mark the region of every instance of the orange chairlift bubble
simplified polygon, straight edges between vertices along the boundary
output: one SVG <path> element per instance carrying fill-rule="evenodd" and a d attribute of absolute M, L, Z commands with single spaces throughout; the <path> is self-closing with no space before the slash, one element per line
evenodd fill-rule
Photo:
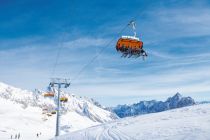
<path fill-rule="evenodd" d="M 136 37 L 136 25 L 134 21 L 131 21 L 129 24 L 129 26 L 131 26 L 133 30 L 134 34 L 134 36 L 122 36 L 117 42 L 116 46 L 116 50 L 121 53 L 122 53 L 122 57 L 129 57 L 127 58 L 133 57 L 131 56 L 138 57 L 143 56 L 143 58 L 147 57 L 147 53 L 143 50 L 143 42 L 139 39 L 141 38 Z"/>
<path fill-rule="evenodd" d="M 52 92 L 46 92 L 45 94 L 44 92 L 44 97 L 54 97 L 54 93 Z"/>
<path fill-rule="evenodd" d="M 44 93 L 44 97 L 54 97 L 55 96 L 53 88 L 52 90 L 51 87 L 48 87 L 47 91 L 48 92 Z"/>

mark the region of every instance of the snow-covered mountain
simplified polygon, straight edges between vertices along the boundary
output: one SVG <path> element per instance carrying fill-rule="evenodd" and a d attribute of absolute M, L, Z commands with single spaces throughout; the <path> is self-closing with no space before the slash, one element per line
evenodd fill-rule
<path fill-rule="evenodd" d="M 170 110 L 162 112 L 142 115 L 133 117 L 129 117 L 117 120 L 117 121 L 96 126 L 82 130 L 67 134 L 56 138 L 56 140 L 115 140 L 210 140 L 210 104 L 202 104 Z"/>
<path fill-rule="evenodd" d="M 40 91 L 32 92 L 13 87 L 4 83 L 0 83 L 0 120 L 5 123 L 0 123 L 0 139 L 6 135 L 7 139 L 10 134 L 19 132 L 24 133 L 25 138 L 30 135 L 36 135 L 30 133 L 36 133 L 33 131 L 42 131 L 43 136 L 49 139 L 49 138 L 54 136 L 55 125 L 55 121 L 56 115 L 54 114 L 56 106 L 54 98 L 47 98 L 42 95 L 45 93 Z M 82 97 L 74 95 L 75 94 L 62 93 L 62 96 L 68 97 L 68 102 L 61 104 L 61 134 L 71 131 L 82 129 L 117 119 L 118 118 L 115 114 L 104 109 L 100 107 L 101 105 L 92 99 L 86 97 Z"/>
<path fill-rule="evenodd" d="M 165 102 L 161 101 L 152 100 L 150 101 L 141 101 L 138 103 L 130 105 L 118 105 L 117 107 L 111 108 L 113 112 L 115 112 L 118 116 L 122 118 L 124 117 L 137 115 L 151 113 L 159 112 L 171 109 L 183 107 L 196 104 L 195 103 L 195 101 L 190 97 L 181 97 L 183 96 L 179 93 L 176 93 L 173 97 L 169 97 Z"/>

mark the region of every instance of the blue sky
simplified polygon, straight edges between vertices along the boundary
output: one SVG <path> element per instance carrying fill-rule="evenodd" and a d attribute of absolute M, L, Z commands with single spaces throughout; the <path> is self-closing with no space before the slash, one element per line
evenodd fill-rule
<path fill-rule="evenodd" d="M 99 56 L 96 60 L 83 71 L 77 79 L 72 81 L 72 85 L 68 90 L 72 93 L 93 98 L 105 105 L 112 105 L 137 102 L 140 100 L 148 100 L 152 99 L 163 100 L 179 92 L 185 96 L 191 96 L 197 100 L 210 100 L 210 39 L 210 1 L 206 0 L 184 0 L 180 1 L 176 0 L 149 0 L 151 1 L 135 0 L 131 1 L 119 0 L 114 1 L 108 0 L 77 1 L 75 0 L 70 1 L 64 0 L 60 1 L 52 0 L 23 0 L 19 1 L 15 0 L 0 0 L 0 81 L 25 89 L 32 90 L 36 88 L 45 89 L 49 82 L 51 77 L 62 77 L 74 79 L 85 64 L 89 63 L 93 57 L 99 54 L 100 50 L 106 46 L 113 38 L 115 39 Z M 118 38 L 122 35 L 133 35 L 128 27 L 120 36 L 118 33 L 133 17 L 136 17 L 137 31 L 144 43 L 144 47 L 149 56 L 145 62 L 140 59 L 129 59 L 121 58 L 119 53 L 115 51 L 115 44 Z M 60 55 L 54 76 L 52 74 L 53 68 L 59 48 L 60 48 Z"/>

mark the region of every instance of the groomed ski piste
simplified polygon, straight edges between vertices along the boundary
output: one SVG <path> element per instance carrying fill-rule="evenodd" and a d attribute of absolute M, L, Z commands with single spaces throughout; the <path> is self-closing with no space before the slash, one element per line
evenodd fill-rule
<path fill-rule="evenodd" d="M 171 110 L 158 113 L 155 113 L 120 119 L 114 122 L 104 124 L 79 131 L 67 134 L 53 139 L 56 140 L 210 140 L 210 104 L 202 104 L 198 105 L 193 106 L 176 109 Z"/>

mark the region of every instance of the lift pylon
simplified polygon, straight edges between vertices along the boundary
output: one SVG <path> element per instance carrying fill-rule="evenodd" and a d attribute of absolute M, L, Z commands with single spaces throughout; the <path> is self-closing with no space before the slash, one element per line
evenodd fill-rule
<path fill-rule="evenodd" d="M 53 88 L 56 87 L 58 88 L 57 103 L 57 107 L 56 112 L 57 110 L 56 126 L 56 132 L 55 136 L 59 136 L 60 132 L 60 96 L 61 88 L 66 88 L 70 86 L 70 82 L 69 82 L 70 80 L 69 79 L 57 78 L 52 78 L 50 83 L 49 86 Z"/>

